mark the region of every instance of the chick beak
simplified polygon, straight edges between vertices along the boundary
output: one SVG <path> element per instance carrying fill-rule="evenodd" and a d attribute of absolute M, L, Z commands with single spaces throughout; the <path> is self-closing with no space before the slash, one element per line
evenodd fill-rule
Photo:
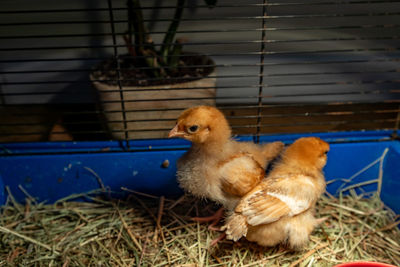
<path fill-rule="evenodd" d="M 184 133 L 180 131 L 179 132 L 178 125 L 178 124 L 169 132 L 168 137 L 169 138 L 176 137 L 180 137 L 184 135 Z"/>

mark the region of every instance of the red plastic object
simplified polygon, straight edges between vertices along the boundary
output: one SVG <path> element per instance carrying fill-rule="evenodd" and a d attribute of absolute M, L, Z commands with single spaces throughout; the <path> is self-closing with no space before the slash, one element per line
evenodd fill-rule
<path fill-rule="evenodd" d="M 388 264 L 376 262 L 365 262 L 359 261 L 361 262 L 353 262 L 345 263 L 334 266 L 335 267 L 396 267 L 396 266 Z"/>

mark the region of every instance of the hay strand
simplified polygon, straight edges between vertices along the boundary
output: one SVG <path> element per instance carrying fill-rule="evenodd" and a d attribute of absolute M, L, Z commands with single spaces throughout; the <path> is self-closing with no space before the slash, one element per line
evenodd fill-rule
<path fill-rule="evenodd" d="M 46 249 L 50 251 L 53 251 L 53 249 L 51 247 L 36 240 L 27 236 L 23 235 L 11 230 L 6 228 L 2 226 L 0 226 L 0 231 L 4 233 L 13 235 L 20 238 L 37 245 Z M 55 250 L 54 253 L 59 254 Z"/>

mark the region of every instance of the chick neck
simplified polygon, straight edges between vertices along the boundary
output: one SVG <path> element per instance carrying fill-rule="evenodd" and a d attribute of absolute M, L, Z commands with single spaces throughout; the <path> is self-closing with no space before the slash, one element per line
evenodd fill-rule
<path fill-rule="evenodd" d="M 219 154 L 224 150 L 225 146 L 231 139 L 231 130 L 228 124 L 226 123 L 222 123 L 217 126 L 219 127 L 214 127 L 210 128 L 210 130 L 209 134 L 206 139 L 202 142 L 194 142 L 192 143 L 192 147 L 196 149 L 204 152 L 207 154 Z"/>
<path fill-rule="evenodd" d="M 316 167 L 315 164 L 310 164 L 310 162 L 301 160 L 300 159 L 286 158 L 282 157 L 284 158 L 279 162 L 275 168 L 274 168 L 276 172 L 280 172 L 281 171 L 287 173 L 289 169 L 290 170 L 295 170 L 296 175 L 297 174 L 301 174 L 312 177 L 320 177 L 322 174 L 322 170 Z"/>
<path fill-rule="evenodd" d="M 201 143 L 194 142 L 192 143 L 192 147 L 197 150 L 204 152 L 208 154 L 217 154 L 222 152 L 223 151 L 226 144 L 227 143 L 228 143 L 230 139 L 228 138 L 223 139 L 221 138 L 215 138 L 211 139 L 208 139 L 205 141 Z"/>

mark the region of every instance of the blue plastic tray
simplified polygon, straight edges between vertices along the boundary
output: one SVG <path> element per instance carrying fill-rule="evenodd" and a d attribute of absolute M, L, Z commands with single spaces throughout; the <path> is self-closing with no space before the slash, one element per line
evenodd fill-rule
<path fill-rule="evenodd" d="M 0 144 L 0 204 L 5 204 L 7 185 L 16 199 L 22 203 L 27 195 L 20 189 L 25 189 L 29 194 L 41 201 L 53 202 L 71 194 L 86 192 L 100 187 L 99 177 L 104 185 L 118 192 L 123 187 L 152 194 L 170 196 L 178 195 L 182 193 L 175 180 L 176 160 L 183 154 L 190 144 L 182 140 L 147 140 L 141 141 L 120 142 L 116 141 L 100 142 L 64 142 Z M 289 143 L 302 136 L 318 136 L 331 143 L 331 149 L 328 155 L 328 163 L 324 170 L 328 182 L 328 191 L 334 195 L 339 190 L 358 183 L 377 180 L 381 176 L 381 197 L 384 202 L 397 213 L 400 213 L 400 142 L 391 140 L 392 131 L 369 131 L 367 132 L 353 132 L 306 134 L 274 135 L 261 137 L 261 142 L 268 142 L 278 140 Z M 363 191 L 370 192 L 378 190 L 378 182 L 373 182 L 362 187 Z M 251 141 L 254 137 L 239 137 L 240 140 Z M 166 160 L 170 161 L 169 167 L 165 168 L 162 163 Z"/>

